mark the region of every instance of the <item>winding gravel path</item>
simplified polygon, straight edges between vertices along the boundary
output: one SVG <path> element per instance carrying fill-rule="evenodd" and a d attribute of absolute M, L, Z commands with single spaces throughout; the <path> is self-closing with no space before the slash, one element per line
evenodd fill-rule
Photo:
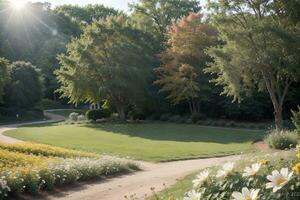
<path fill-rule="evenodd" d="M 47 120 L 32 122 L 21 123 L 17 124 L 1 125 L 0 126 L 0 142 L 7 143 L 16 143 L 21 142 L 23 141 L 14 138 L 3 135 L 4 132 L 6 131 L 15 129 L 20 126 L 27 125 L 39 124 L 55 122 L 63 121 L 65 119 L 63 116 L 50 113 L 51 110 L 46 110 L 48 111 L 44 111 L 44 116 L 48 118 Z"/>
<path fill-rule="evenodd" d="M 228 157 L 200 159 L 181 161 L 177 161 L 165 163 L 150 163 L 139 161 L 135 161 L 140 164 L 142 171 L 137 172 L 130 174 L 108 179 L 103 181 L 85 184 L 86 183 L 79 183 L 73 187 L 67 188 L 47 194 L 43 196 L 36 197 L 33 199 L 62 200 L 124 200 L 126 195 L 129 198 L 132 194 L 135 200 L 140 199 L 144 199 L 152 194 L 151 188 L 155 188 L 155 191 L 158 192 L 176 183 L 178 179 L 182 178 L 187 175 L 207 167 L 221 164 L 228 161 L 240 160 L 241 156 L 226 156 Z M 20 126 L 25 125 L 37 124 L 62 121 L 64 117 L 50 113 L 46 111 L 44 113 L 48 120 L 18 124 L 6 125 L 0 126 L 0 142 L 11 143 L 17 143 L 22 141 L 1 134 L 5 131 L 15 129 Z"/>
<path fill-rule="evenodd" d="M 218 165 L 228 161 L 234 161 L 240 159 L 242 156 L 227 156 L 227 157 L 199 159 L 155 164 L 151 163 L 140 162 L 140 165 L 143 170 L 132 174 L 117 177 L 106 180 L 105 181 L 88 184 L 81 184 L 74 188 L 68 189 L 50 194 L 46 197 L 40 198 L 38 199 L 59 200 L 125 200 L 125 196 L 129 197 L 134 194 L 135 200 L 140 200 L 145 199 L 146 196 L 151 196 L 152 192 L 150 188 L 154 187 L 156 192 L 160 191 L 176 183 L 178 179 L 185 177 L 187 175 L 207 167 Z"/>

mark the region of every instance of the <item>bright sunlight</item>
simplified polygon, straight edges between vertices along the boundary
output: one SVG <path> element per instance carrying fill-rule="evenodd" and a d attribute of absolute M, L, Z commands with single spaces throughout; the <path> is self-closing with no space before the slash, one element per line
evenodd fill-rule
<path fill-rule="evenodd" d="M 26 0 L 10 0 L 10 2 L 11 6 L 14 10 L 19 11 L 23 10 L 26 6 L 27 2 Z"/>

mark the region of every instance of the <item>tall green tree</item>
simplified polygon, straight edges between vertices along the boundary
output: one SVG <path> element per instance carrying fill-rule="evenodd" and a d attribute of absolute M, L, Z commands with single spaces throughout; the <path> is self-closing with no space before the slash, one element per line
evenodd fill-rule
<path fill-rule="evenodd" d="M 112 8 L 109 8 L 104 6 L 100 4 L 95 4 L 97 5 L 78 6 L 70 5 L 61 5 L 63 6 L 56 7 L 54 11 L 59 14 L 62 14 L 69 17 L 74 20 L 76 20 L 80 22 L 90 23 L 94 20 L 105 19 L 110 16 L 117 16 L 122 14 L 123 13 L 119 11 Z"/>
<path fill-rule="evenodd" d="M 0 102 L 2 102 L 2 99 L 4 90 L 4 86 L 7 81 L 8 81 L 9 77 L 8 66 L 9 64 L 7 60 L 3 58 L 0 58 Z"/>
<path fill-rule="evenodd" d="M 199 98 L 204 98 L 205 95 L 201 95 L 201 92 L 205 93 L 209 88 L 208 77 L 203 72 L 206 62 L 209 61 L 209 57 L 205 53 L 205 49 L 214 46 L 218 43 L 216 30 L 206 24 L 202 20 L 202 15 L 198 13 L 193 13 L 173 25 L 168 32 L 168 47 L 161 55 L 163 64 L 160 68 L 156 69 L 158 79 L 155 83 L 160 85 L 162 87 L 160 91 L 168 92 L 169 94 L 168 98 L 175 104 L 178 104 L 182 102 L 188 102 L 191 113 L 199 112 Z"/>
<path fill-rule="evenodd" d="M 126 17 L 113 17 L 104 21 L 96 21 L 85 28 L 84 33 L 80 38 L 72 40 L 68 47 L 67 54 L 63 54 L 58 57 L 61 66 L 56 72 L 57 76 L 61 86 L 59 90 L 63 96 L 68 97 L 72 103 L 85 102 L 96 103 L 105 100 L 117 110 L 121 119 L 125 119 L 125 108 L 131 103 L 138 99 L 142 98 L 143 91 L 146 87 L 147 76 L 149 76 L 151 67 L 149 65 L 152 61 L 151 42 L 151 36 L 139 30 L 135 29 L 128 25 Z"/>
<path fill-rule="evenodd" d="M 81 26 L 78 22 L 74 21 L 69 17 L 62 14 L 56 13 L 51 9 L 49 3 L 28 3 L 23 11 L 16 12 L 7 1 L 2 0 L 0 3 L 0 55 L 12 61 L 23 60 L 31 62 L 34 65 L 40 68 L 45 78 L 46 86 L 46 90 L 45 94 L 47 98 L 56 98 L 53 94 L 55 89 L 58 87 L 56 80 L 53 74 L 53 71 L 58 68 L 58 62 L 56 59 L 57 54 L 61 53 L 66 51 L 65 45 L 70 41 L 71 37 L 80 35 L 81 30 Z"/>
<path fill-rule="evenodd" d="M 5 95 L 4 97 L 5 101 L 5 105 L 12 107 L 27 108 L 31 108 L 42 99 L 43 95 L 44 87 L 43 82 L 43 78 L 40 70 L 28 62 L 23 62 L 19 61 L 13 63 L 9 66 L 10 70 L 10 79 L 7 83 L 5 87 Z"/>
<path fill-rule="evenodd" d="M 131 9 L 133 12 L 131 16 L 137 26 L 142 29 L 150 32 L 155 35 L 160 45 L 164 45 L 163 43 L 165 38 L 164 36 L 168 29 L 168 26 L 170 26 L 178 20 L 192 13 L 196 13 L 200 11 L 201 7 L 199 1 L 195 0 L 140 0 L 136 3 L 130 4 Z"/>
<path fill-rule="evenodd" d="M 235 100 L 240 99 L 240 94 L 253 88 L 260 90 L 266 89 L 272 102 L 274 110 L 275 125 L 277 129 L 281 129 L 283 106 L 291 84 L 300 79 L 300 31 L 296 23 L 292 23 L 290 16 L 282 8 L 278 13 L 278 6 L 275 1 L 269 0 L 261 1 L 259 0 L 255 1 L 241 0 L 237 1 L 229 0 L 220 0 L 209 4 L 213 10 L 212 17 L 215 26 L 218 30 L 221 38 L 224 42 L 223 46 L 211 48 L 208 53 L 214 60 L 207 69 L 206 71 L 217 75 L 217 78 L 212 81 L 217 84 L 225 86 L 223 94 L 233 96 Z"/>

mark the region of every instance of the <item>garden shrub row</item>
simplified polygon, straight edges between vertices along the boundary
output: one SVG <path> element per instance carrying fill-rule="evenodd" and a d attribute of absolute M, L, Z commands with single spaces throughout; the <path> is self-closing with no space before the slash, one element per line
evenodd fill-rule
<path fill-rule="evenodd" d="M 238 122 L 229 120 L 217 119 L 207 119 L 204 115 L 200 113 L 196 113 L 191 115 L 173 115 L 169 113 L 166 113 L 159 116 L 149 116 L 145 121 L 156 121 L 158 120 L 164 122 L 179 123 L 192 124 L 196 124 L 206 126 L 212 126 L 229 127 L 234 128 L 257 129 L 272 129 L 272 122 L 267 123 L 261 122 L 254 123 L 256 122 L 248 123 L 250 122 Z M 101 122 L 116 121 L 117 116 L 115 116 L 104 110 L 90 110 L 84 115 L 74 112 L 69 115 L 69 120 L 66 122 L 70 124 L 79 123 L 90 123 Z M 284 121 L 284 127 L 291 128 L 293 127 L 290 121 Z M 139 118 L 131 118 L 135 120 L 139 121 Z"/>

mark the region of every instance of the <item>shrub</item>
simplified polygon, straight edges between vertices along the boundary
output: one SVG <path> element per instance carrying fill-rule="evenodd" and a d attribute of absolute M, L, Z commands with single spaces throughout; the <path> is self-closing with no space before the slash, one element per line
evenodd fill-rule
<path fill-rule="evenodd" d="M 236 127 L 236 123 L 234 121 L 230 121 L 226 123 L 226 127 Z"/>
<path fill-rule="evenodd" d="M 70 121 L 77 121 L 78 119 L 79 114 L 75 112 L 71 112 L 73 113 L 70 113 L 69 118 Z"/>
<path fill-rule="evenodd" d="M 296 129 L 298 134 L 300 135 L 300 106 L 296 107 L 298 108 L 298 111 L 291 111 L 292 113 L 292 121 Z"/>
<path fill-rule="evenodd" d="M 226 125 L 226 122 L 222 120 L 218 120 L 220 121 L 216 121 L 216 126 L 221 126 L 222 127 Z"/>
<path fill-rule="evenodd" d="M 190 124 L 194 123 L 193 122 L 192 118 L 187 118 L 185 121 L 185 123 Z"/>
<path fill-rule="evenodd" d="M 170 122 L 181 123 L 182 121 L 182 119 L 180 115 L 173 115 L 175 116 L 171 116 L 168 121 Z"/>
<path fill-rule="evenodd" d="M 146 117 L 143 112 L 138 111 L 134 109 L 135 110 L 130 110 L 128 113 L 128 117 L 133 120 L 142 120 L 146 119 Z"/>
<path fill-rule="evenodd" d="M 286 149 L 296 147 L 297 143 L 298 136 L 295 132 L 283 131 L 272 130 L 264 139 L 265 141 L 271 148 L 283 150 Z"/>
<path fill-rule="evenodd" d="M 86 119 L 84 115 L 80 115 L 77 117 L 77 121 L 85 121 Z"/>
<path fill-rule="evenodd" d="M 202 120 L 206 118 L 204 114 L 200 113 L 193 113 L 191 116 L 192 122 L 195 123 L 200 120 Z"/>
<path fill-rule="evenodd" d="M 109 117 L 110 115 L 110 114 L 108 110 L 100 109 L 98 110 L 90 110 L 86 112 L 86 118 L 89 120 L 95 120 Z"/>
<path fill-rule="evenodd" d="M 160 117 L 160 121 L 168 121 L 171 116 L 171 114 L 167 113 L 166 114 L 162 114 Z"/>

